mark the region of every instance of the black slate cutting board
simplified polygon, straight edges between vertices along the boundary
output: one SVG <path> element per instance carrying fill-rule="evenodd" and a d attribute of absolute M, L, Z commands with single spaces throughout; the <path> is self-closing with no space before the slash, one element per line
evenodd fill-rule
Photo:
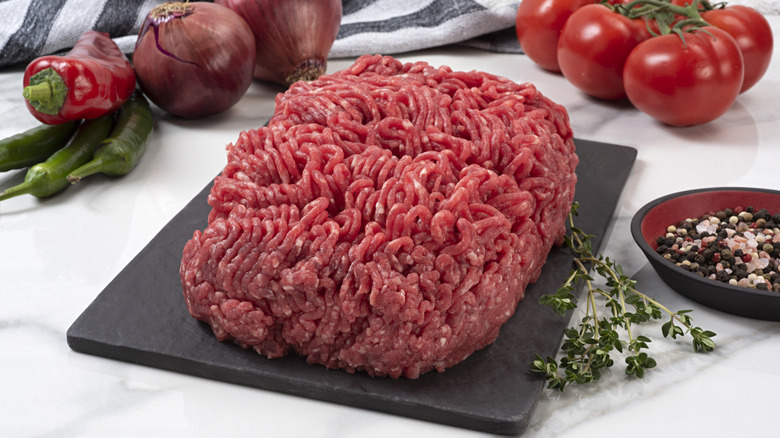
<path fill-rule="evenodd" d="M 518 434 L 525 430 L 544 384 L 542 380 L 528 371 L 528 364 L 536 353 L 555 356 L 569 318 L 563 318 L 537 303 L 539 295 L 556 291 L 571 271 L 571 253 L 564 248 L 553 249 L 539 280 L 529 287 L 514 316 L 503 326 L 496 342 L 443 373 L 428 373 L 415 380 L 376 378 L 307 364 L 303 358 L 294 356 L 271 360 L 231 343 L 218 342 L 209 327 L 191 317 L 185 307 L 178 272 L 182 249 L 195 229 L 203 229 L 207 225 L 209 184 L 153 238 L 151 242 L 128 264 L 71 326 L 67 333 L 67 342 L 74 351 L 218 380 L 493 433 Z M 581 204 L 576 224 L 590 234 L 603 237 L 608 233 L 612 217 L 637 153 L 633 148 L 576 139 L 580 161 L 575 199 Z"/>

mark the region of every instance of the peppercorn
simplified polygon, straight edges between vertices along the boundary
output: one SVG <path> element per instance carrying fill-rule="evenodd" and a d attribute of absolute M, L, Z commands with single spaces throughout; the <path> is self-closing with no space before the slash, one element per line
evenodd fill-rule
<path fill-rule="evenodd" d="M 726 270 L 722 270 L 717 272 L 716 276 L 716 280 L 717 280 L 721 282 L 728 282 L 731 277 L 729 273 Z"/>
<path fill-rule="evenodd" d="M 684 269 L 695 274 L 731 284 L 753 288 L 762 283 L 766 289 L 780 289 L 780 242 L 774 242 L 775 235 L 780 234 L 780 213 L 772 216 L 764 209 L 757 210 L 753 206 L 739 207 L 706 214 L 698 218 L 690 218 L 668 227 L 666 234 L 656 239 L 657 253 Z M 748 248 L 744 250 L 739 248 L 731 249 L 735 237 L 748 239 Z M 712 232 L 705 230 L 699 232 L 696 225 L 705 220 L 714 228 Z M 705 238 L 715 236 L 711 240 Z M 769 254 L 768 264 L 766 258 Z"/>
<path fill-rule="evenodd" d="M 721 256 L 720 252 L 713 252 L 712 258 L 712 262 L 716 264 L 720 262 L 721 260 Z"/>

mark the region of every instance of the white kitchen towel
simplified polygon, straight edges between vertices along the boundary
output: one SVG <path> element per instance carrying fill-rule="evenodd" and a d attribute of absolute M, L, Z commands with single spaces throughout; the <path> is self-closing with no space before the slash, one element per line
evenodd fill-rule
<path fill-rule="evenodd" d="M 343 0 L 342 26 L 330 53 L 330 57 L 345 57 L 379 53 L 394 54 L 449 44 L 459 43 L 486 50 L 515 53 L 521 53 L 514 31 L 514 21 L 519 0 Z M 97 30 L 109 33 L 125 53 L 131 53 L 139 30 L 149 10 L 166 0 L 0 0 L 0 68 L 25 63 L 41 55 L 63 52 L 70 48 L 85 30 Z M 753 7 L 764 14 L 775 15 L 780 14 L 780 0 L 729 0 L 728 5 L 741 4 Z"/>
<path fill-rule="evenodd" d="M 340 31 L 331 51 L 331 57 L 354 56 L 377 53 L 392 54 L 461 42 L 514 26 L 517 7 L 520 1 L 500 0 L 343 0 L 344 10 Z"/>
<path fill-rule="evenodd" d="M 512 29 L 519 0 L 343 0 L 342 26 L 330 53 L 330 57 L 344 57 L 378 53 L 393 54 L 476 39 L 468 44 L 487 50 L 504 51 L 520 51 Z M 0 67 L 23 64 L 39 56 L 67 51 L 84 31 L 95 30 L 109 33 L 125 53 L 131 53 L 139 31 L 148 11 L 165 0 L 0 0 Z M 504 28 L 504 33 L 491 34 Z"/>

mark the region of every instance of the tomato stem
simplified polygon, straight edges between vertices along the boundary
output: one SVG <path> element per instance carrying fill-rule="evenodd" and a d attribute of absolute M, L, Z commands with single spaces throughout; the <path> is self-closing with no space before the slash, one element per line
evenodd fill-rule
<path fill-rule="evenodd" d="M 682 6 L 672 4 L 670 0 L 634 0 L 626 4 L 615 5 L 614 11 L 631 19 L 644 18 L 648 23 L 652 21 L 656 23 L 658 32 L 662 35 L 675 33 L 681 36 L 683 32 L 689 32 L 698 28 L 710 26 L 701 16 L 700 11 L 705 11 L 713 8 L 712 4 L 705 0 L 694 0 L 689 4 Z"/>
<path fill-rule="evenodd" d="M 618 8 L 622 9 L 626 12 L 623 14 L 631 18 L 637 18 L 646 14 L 647 9 L 642 10 L 644 6 L 654 6 L 657 11 L 669 12 L 691 18 L 695 17 L 699 17 L 698 8 L 701 0 L 694 0 L 693 3 L 683 6 L 673 4 L 668 0 L 634 0 L 626 4 L 618 5 Z"/>

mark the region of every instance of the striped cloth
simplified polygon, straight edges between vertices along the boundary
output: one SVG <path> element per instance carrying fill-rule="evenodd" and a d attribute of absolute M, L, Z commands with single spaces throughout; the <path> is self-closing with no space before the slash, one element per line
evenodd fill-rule
<path fill-rule="evenodd" d="M 394 54 L 454 43 L 463 43 L 486 50 L 520 52 L 513 29 L 518 0 L 343 0 L 343 19 L 339 34 L 331 50 L 330 57 L 349 57 L 375 53 Z M 165 0 L 0 0 L 0 67 L 24 64 L 39 56 L 67 51 L 85 30 L 96 30 L 108 33 L 125 53 L 131 53 L 139 30 L 149 10 Z"/>

